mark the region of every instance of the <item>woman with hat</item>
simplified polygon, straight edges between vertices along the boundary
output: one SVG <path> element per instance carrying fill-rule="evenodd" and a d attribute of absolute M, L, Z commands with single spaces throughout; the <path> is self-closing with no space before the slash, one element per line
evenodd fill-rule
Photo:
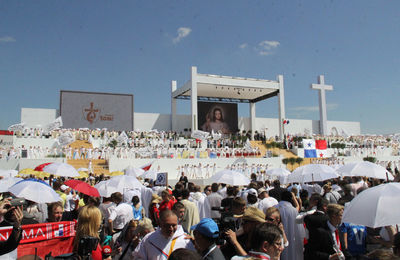
<path fill-rule="evenodd" d="M 225 257 L 228 259 L 232 258 L 234 255 L 238 255 L 245 256 L 251 248 L 250 239 L 258 224 L 265 222 L 265 214 L 260 210 L 254 207 L 247 207 L 242 216 L 236 216 L 241 218 L 241 226 L 238 231 L 235 232 L 230 229 L 224 233 L 228 239 L 229 243 L 222 247 L 221 249 Z"/>
<path fill-rule="evenodd" d="M 152 194 L 152 199 L 149 206 L 149 217 L 152 222 L 152 225 L 155 227 L 159 226 L 159 205 L 157 205 L 161 202 L 161 198 L 156 194 Z"/>

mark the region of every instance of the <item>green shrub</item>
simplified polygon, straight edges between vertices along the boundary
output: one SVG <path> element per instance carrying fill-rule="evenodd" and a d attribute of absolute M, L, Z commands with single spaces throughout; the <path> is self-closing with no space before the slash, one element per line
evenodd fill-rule
<path fill-rule="evenodd" d="M 364 157 L 363 160 L 364 161 L 368 161 L 374 163 L 375 163 L 377 159 L 375 157 L 371 157 L 367 156 L 368 157 Z"/>

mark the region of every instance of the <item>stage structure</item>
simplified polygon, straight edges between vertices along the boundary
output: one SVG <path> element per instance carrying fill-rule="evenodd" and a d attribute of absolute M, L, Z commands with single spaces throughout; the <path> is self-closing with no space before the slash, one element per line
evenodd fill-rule
<path fill-rule="evenodd" d="M 197 73 L 197 67 L 193 66 L 191 69 L 191 79 L 184 84 L 181 88 L 177 89 L 177 81 L 171 81 L 171 129 L 176 132 L 176 99 L 191 99 L 191 130 L 199 130 L 198 119 L 198 101 L 209 102 L 234 103 L 249 103 L 251 136 L 254 137 L 256 113 L 256 103 L 269 98 L 278 96 L 279 124 L 279 134 L 282 139 L 284 134 L 283 123 L 285 116 L 284 89 L 283 75 L 278 75 L 276 81 L 261 79 L 235 77 Z"/>

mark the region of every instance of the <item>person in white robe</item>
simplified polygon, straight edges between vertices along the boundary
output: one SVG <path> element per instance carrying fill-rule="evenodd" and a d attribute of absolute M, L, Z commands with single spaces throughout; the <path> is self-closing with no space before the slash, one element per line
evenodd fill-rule
<path fill-rule="evenodd" d="M 133 259 L 154 260 L 163 260 L 168 259 L 171 253 L 177 249 L 182 248 L 186 248 L 191 250 L 195 250 L 194 246 L 186 233 L 185 234 L 182 226 L 178 225 L 178 220 L 176 215 L 170 210 L 165 210 L 160 213 L 160 226 L 157 230 L 146 235 L 136 248 L 132 255 Z"/>
<path fill-rule="evenodd" d="M 304 226 L 301 224 L 296 224 L 296 219 L 298 212 L 289 201 L 292 199 L 292 193 L 288 191 L 284 191 L 282 194 L 282 199 L 276 207 L 279 209 L 281 215 L 281 219 L 289 244 L 285 249 L 281 256 L 281 260 L 290 260 L 294 259 L 299 260 L 303 260 L 303 245 L 305 234 Z"/>

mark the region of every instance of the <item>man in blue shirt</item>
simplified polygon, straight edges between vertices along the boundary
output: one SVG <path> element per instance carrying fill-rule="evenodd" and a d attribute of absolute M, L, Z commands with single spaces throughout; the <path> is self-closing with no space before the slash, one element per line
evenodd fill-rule
<path fill-rule="evenodd" d="M 343 234 L 343 238 L 345 246 L 345 247 L 353 257 L 354 257 L 365 254 L 366 250 L 366 242 L 367 230 L 365 226 L 352 224 L 350 223 L 342 223 L 341 227 L 340 225 L 340 230 Z"/>

